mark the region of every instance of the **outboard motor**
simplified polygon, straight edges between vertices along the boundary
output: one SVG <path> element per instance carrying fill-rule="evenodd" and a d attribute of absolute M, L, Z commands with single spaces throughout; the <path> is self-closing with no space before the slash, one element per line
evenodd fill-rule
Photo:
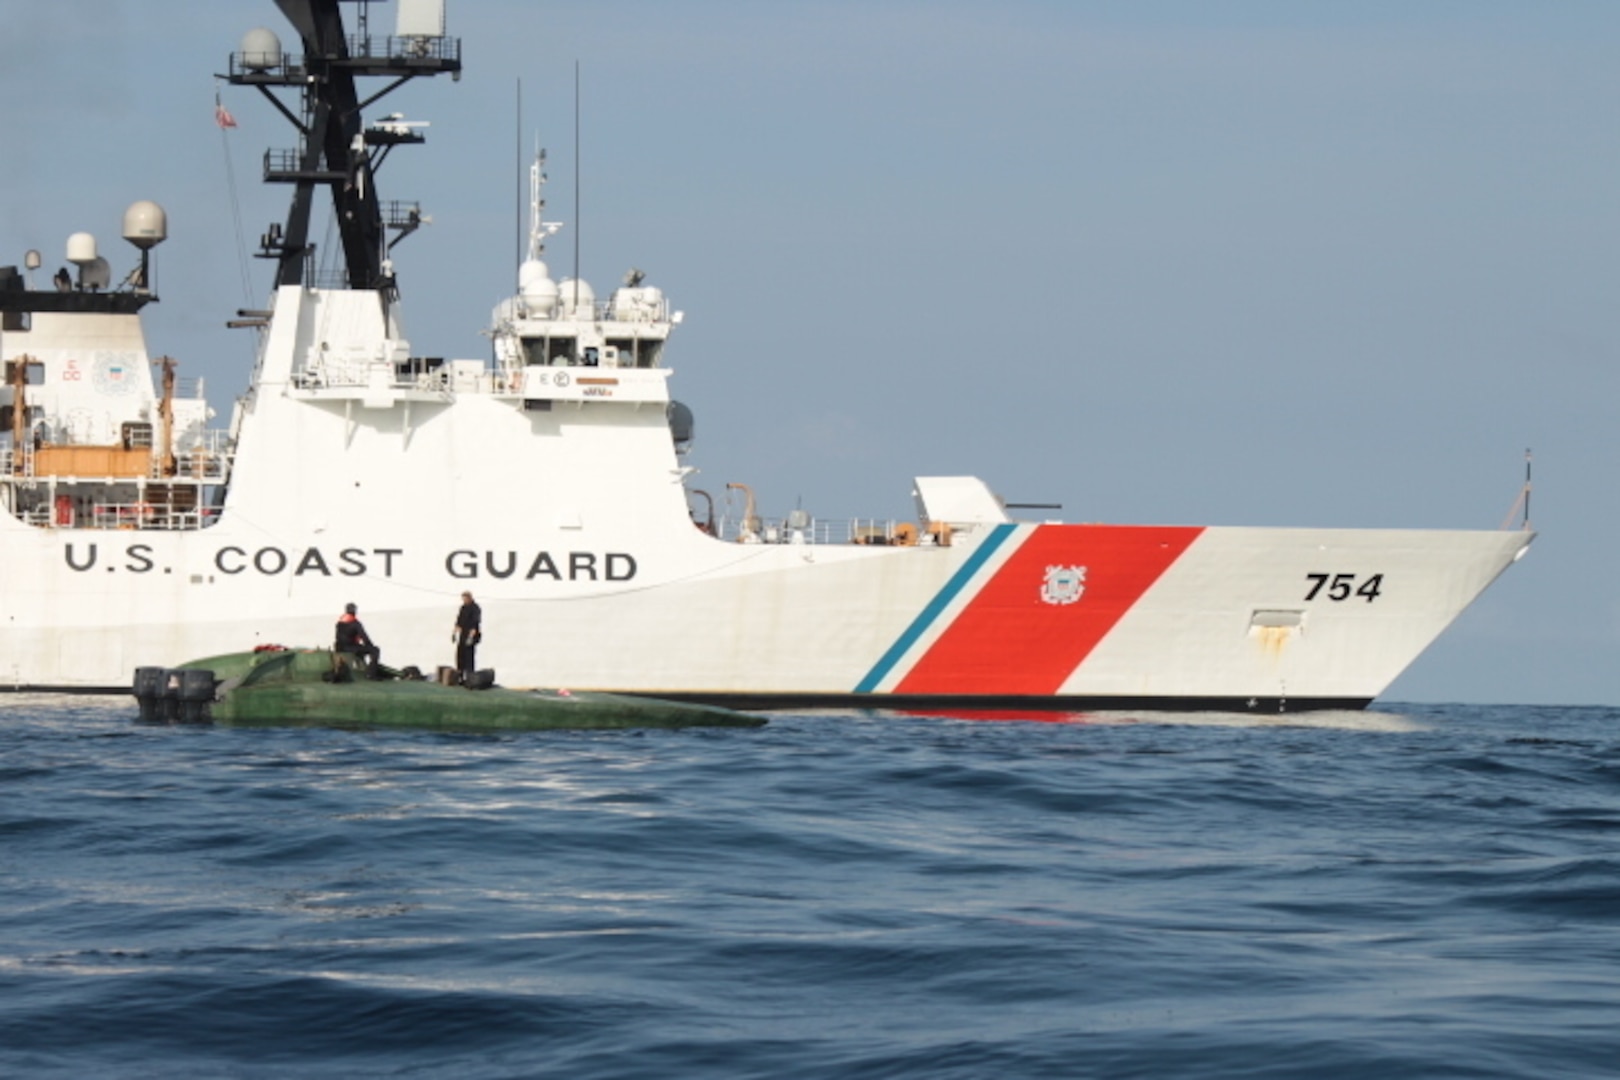
<path fill-rule="evenodd" d="M 178 669 L 173 674 L 179 676 L 177 695 L 181 722 L 190 723 L 206 722 L 211 719 L 210 706 L 214 699 L 215 678 L 212 670 L 194 669 Z"/>
<path fill-rule="evenodd" d="M 152 723 L 163 719 L 163 696 L 165 688 L 166 669 L 159 667 L 140 667 L 135 670 L 133 685 L 133 692 L 139 704 L 139 718 L 142 723 Z"/>
<path fill-rule="evenodd" d="M 163 674 L 162 718 L 166 720 L 193 723 L 210 720 L 210 706 L 214 697 L 214 676 L 212 670 L 194 669 L 169 669 Z"/>
<path fill-rule="evenodd" d="M 174 669 L 166 669 L 163 678 L 162 704 L 161 717 L 164 721 L 173 722 L 179 720 L 180 710 L 179 699 L 180 677 L 181 671 Z"/>

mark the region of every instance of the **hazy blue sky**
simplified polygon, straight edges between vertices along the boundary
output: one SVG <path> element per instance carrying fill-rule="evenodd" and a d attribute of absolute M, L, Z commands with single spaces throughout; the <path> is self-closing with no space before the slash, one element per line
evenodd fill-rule
<path fill-rule="evenodd" d="M 484 357 L 489 309 L 514 286 L 518 83 L 522 79 L 524 129 L 551 148 L 550 216 L 570 223 L 547 254 L 559 278 L 574 264 L 574 61 L 582 77 L 581 267 L 602 294 L 635 264 L 687 314 L 670 355 L 677 395 L 696 410 L 703 486 L 750 482 L 769 515 L 800 505 L 821 516 L 910 516 L 913 475 L 976 473 L 1010 501 L 1062 502 L 1067 521 L 1497 528 L 1517 495 L 1526 447 L 1535 449 L 1537 545 L 1392 688 L 1385 700 L 1620 704 L 1615 305 L 1620 228 L 1620 5 L 1603 2 L 1131 2 L 449 1 L 449 29 L 464 40 L 465 78 L 416 82 L 373 108 L 432 122 L 427 148 L 396 152 L 380 178 L 385 197 L 422 201 L 435 223 L 397 248 L 409 336 L 418 354 Z M 92 230 L 119 271 L 131 263 L 116 235 L 124 205 L 148 197 L 168 207 L 172 239 L 157 253 L 161 300 L 148 319 L 149 346 L 207 379 L 223 419 L 251 366 L 252 337 L 222 328 L 236 308 L 264 302 L 269 264 L 237 260 L 237 228 L 250 243 L 285 211 L 287 191 L 258 184 L 262 150 L 293 145 L 292 129 L 252 91 L 222 88 L 241 127 L 223 136 L 212 124 L 215 79 L 246 30 L 263 25 L 294 41 L 271 0 L 181 5 L 123 0 L 0 0 L 0 263 L 39 247 L 54 267 L 69 232 Z M 374 34 L 393 26 L 393 4 L 371 4 Z"/>

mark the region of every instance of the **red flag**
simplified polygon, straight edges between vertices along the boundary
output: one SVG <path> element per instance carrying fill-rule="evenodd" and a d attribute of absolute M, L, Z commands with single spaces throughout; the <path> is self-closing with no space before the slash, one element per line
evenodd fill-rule
<path fill-rule="evenodd" d="M 224 107 L 222 103 L 216 103 L 215 117 L 216 123 L 220 129 L 226 129 L 238 127 L 237 122 L 230 112 Z"/>

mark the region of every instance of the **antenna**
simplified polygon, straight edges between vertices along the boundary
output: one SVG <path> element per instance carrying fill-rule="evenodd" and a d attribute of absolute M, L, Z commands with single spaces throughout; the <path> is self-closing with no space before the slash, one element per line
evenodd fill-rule
<path fill-rule="evenodd" d="M 580 62 L 576 59 L 575 67 L 574 154 L 574 190 L 575 208 L 574 212 L 573 305 L 577 317 L 579 298 L 580 270 L 580 239 L 582 230 L 580 182 Z"/>
<path fill-rule="evenodd" d="M 1524 504 L 1522 528 L 1528 531 L 1530 527 L 1530 502 L 1532 486 L 1531 481 L 1532 453 L 1528 447 L 1525 452 L 1525 467 Z"/>
<path fill-rule="evenodd" d="M 522 112 L 522 82 L 520 76 L 516 81 L 515 122 L 515 158 L 516 190 L 514 208 L 514 235 L 519 246 L 517 252 L 519 265 L 522 259 L 522 159 L 523 155 L 522 138 L 523 127 Z"/>
<path fill-rule="evenodd" d="M 545 238 L 555 233 L 561 227 L 560 223 L 544 221 L 545 202 L 543 196 L 543 189 L 547 179 L 545 169 L 547 158 L 546 150 L 538 145 L 539 137 L 537 133 L 535 138 L 537 149 L 529 170 L 529 204 L 530 222 L 527 261 L 537 261 L 543 255 Z"/>
<path fill-rule="evenodd" d="M 1528 447 L 1525 452 L 1525 476 L 1523 485 L 1501 526 L 1504 531 L 1511 526 L 1513 515 L 1522 510 L 1521 528 L 1528 532 L 1531 527 L 1530 511 L 1532 460 L 1532 452 Z"/>

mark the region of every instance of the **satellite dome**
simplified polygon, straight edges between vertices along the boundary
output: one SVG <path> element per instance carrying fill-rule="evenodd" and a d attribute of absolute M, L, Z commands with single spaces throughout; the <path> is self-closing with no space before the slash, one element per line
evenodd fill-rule
<path fill-rule="evenodd" d="M 147 199 L 132 204 L 126 211 L 123 220 L 123 238 L 140 249 L 147 250 L 167 239 L 166 214 L 160 205 Z"/>
<path fill-rule="evenodd" d="M 89 264 L 95 261 L 97 257 L 97 248 L 94 236 L 87 232 L 78 232 L 73 234 L 68 238 L 66 248 L 66 257 L 68 261 L 81 266 Z"/>
<path fill-rule="evenodd" d="M 522 263 L 519 269 L 519 280 L 520 290 L 527 293 L 539 282 L 545 282 L 555 289 L 555 284 L 550 282 L 548 266 L 542 261 L 537 259 L 529 259 Z"/>
<path fill-rule="evenodd" d="M 271 29 L 260 27 L 248 31 L 242 39 L 240 49 L 240 60 L 243 67 L 249 70 L 260 71 L 280 66 L 283 57 L 281 44 L 277 35 Z"/>
<path fill-rule="evenodd" d="M 595 295 L 589 284 L 582 280 L 569 278 L 559 283 L 558 290 L 564 317 L 579 318 L 590 318 L 594 315 Z"/>
<path fill-rule="evenodd" d="M 520 266 L 519 281 L 523 305 L 530 317 L 550 319 L 555 316 L 559 301 L 559 287 L 549 276 L 546 265 L 541 260 L 527 260 Z"/>

